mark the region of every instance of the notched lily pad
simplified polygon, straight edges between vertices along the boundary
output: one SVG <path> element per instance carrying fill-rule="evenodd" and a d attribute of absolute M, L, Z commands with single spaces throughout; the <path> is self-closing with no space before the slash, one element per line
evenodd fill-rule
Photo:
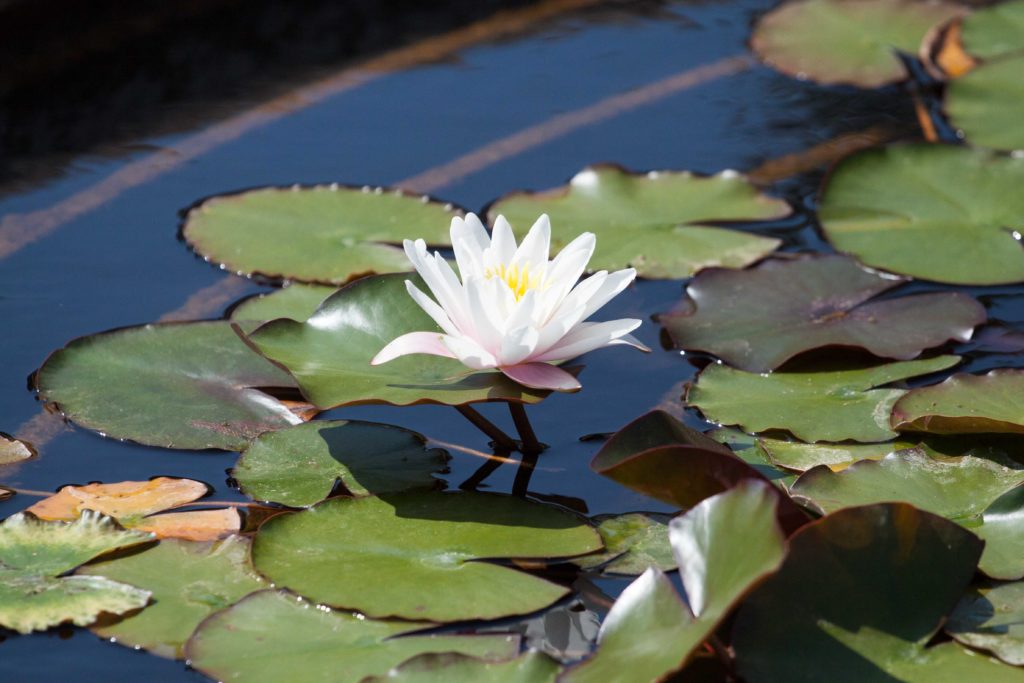
<path fill-rule="evenodd" d="M 743 602 L 735 621 L 733 642 L 740 676 L 750 682 L 817 680 L 824 674 L 835 683 L 898 680 L 956 681 L 961 680 L 986 680 L 986 658 L 978 658 L 974 677 L 944 678 L 939 675 L 943 650 L 924 648 L 973 577 L 983 544 L 973 535 L 952 522 L 899 502 L 844 509 L 811 523 L 789 538 L 788 552 L 779 571 L 764 582 Z M 858 635 L 867 638 L 873 633 L 885 634 L 884 639 L 856 642 Z M 904 677 L 920 661 L 927 667 Z"/>
<path fill-rule="evenodd" d="M 710 177 L 671 171 L 631 174 L 616 166 L 603 165 L 584 168 L 564 187 L 538 193 L 512 193 L 501 198 L 489 209 L 489 219 L 504 215 L 521 236 L 541 213 L 549 214 L 552 224 L 552 245 L 558 250 L 583 231 L 595 232 L 598 244 L 588 267 L 592 271 L 635 267 L 640 276 L 650 278 L 683 278 L 709 266 L 741 268 L 764 257 L 780 244 L 780 240 L 710 225 L 724 222 L 774 220 L 791 213 L 786 202 L 765 196 L 739 174 L 729 171 Z"/>
<path fill-rule="evenodd" d="M 45 520 L 74 520 L 85 510 L 93 510 L 109 516 L 128 528 L 155 533 L 158 538 L 179 538 L 196 541 L 213 540 L 239 531 L 242 522 L 238 513 L 234 508 L 157 514 L 192 503 L 208 493 L 209 487 L 204 483 L 187 479 L 158 477 L 147 481 L 128 481 L 105 484 L 94 483 L 83 486 L 65 486 L 57 493 L 32 505 L 26 510 Z"/>
<path fill-rule="evenodd" d="M 600 553 L 579 558 L 573 562 L 584 569 L 600 568 L 601 573 L 610 574 L 638 575 L 652 567 L 664 571 L 670 571 L 676 568 L 668 535 L 668 522 L 671 516 L 664 514 L 636 512 L 617 515 L 600 515 L 592 518 L 605 545 L 605 550 Z"/>
<path fill-rule="evenodd" d="M 916 54 L 922 40 L 930 29 L 961 13 L 961 9 L 951 4 L 913 0 L 799 0 L 784 3 L 760 19 L 751 38 L 751 48 L 768 65 L 788 75 L 825 84 L 847 84 L 873 88 L 904 80 L 908 75 L 898 53 Z"/>
<path fill-rule="evenodd" d="M 345 287 L 322 303 L 317 312 L 304 323 L 291 320 L 275 320 L 260 327 L 248 335 L 249 340 L 268 358 L 290 371 L 309 400 L 321 409 L 345 405 L 380 403 L 399 405 L 430 403 L 457 405 L 473 402 L 498 400 L 534 403 L 543 399 L 549 392 L 528 389 L 508 379 L 500 371 L 473 372 L 454 359 L 424 355 L 406 356 L 378 366 L 370 366 L 370 360 L 389 342 L 406 332 L 441 330 L 408 294 L 403 281 L 409 279 L 426 288 L 415 275 L 396 274 L 364 278 Z"/>
<path fill-rule="evenodd" d="M 944 627 L 946 633 L 965 645 L 991 652 L 1007 663 L 1018 666 L 1024 665 L 1024 582 L 1019 581 L 1007 583 L 989 582 L 971 588 L 960 600 Z"/>
<path fill-rule="evenodd" d="M 302 512 L 274 517 L 260 528 L 252 552 L 255 567 L 276 585 L 285 587 L 320 603 L 357 610 L 371 616 L 448 621 L 495 618 L 538 610 L 566 595 L 568 589 L 543 579 L 483 560 L 497 558 L 560 558 L 590 553 L 603 547 L 598 534 L 580 518 L 557 508 L 507 496 L 478 493 L 411 492 L 377 497 L 333 498 Z"/>
<path fill-rule="evenodd" d="M 252 568 L 248 560 L 249 540 L 238 535 L 210 543 L 194 543 L 176 540 L 165 541 L 143 553 L 88 565 L 78 570 L 78 576 L 103 576 L 151 591 L 154 603 L 141 612 L 92 628 L 96 634 L 130 647 L 138 647 L 164 657 L 182 658 L 185 643 L 198 625 L 214 612 L 228 607 L 248 594 L 268 587 Z"/>
<path fill-rule="evenodd" d="M 416 631 L 432 625 L 421 622 L 376 620 L 315 605 L 281 591 L 262 591 L 250 595 L 231 607 L 216 613 L 201 624 L 187 644 L 186 656 L 193 668 L 216 680 L 243 680 L 249 683 L 319 683 L 326 680 L 341 683 L 358 683 L 368 676 L 382 676 L 395 666 L 418 654 L 454 652 L 492 660 L 510 659 L 519 652 L 519 638 L 511 635 L 415 635 Z"/>
<path fill-rule="evenodd" d="M 893 427 L 898 430 L 927 432 L 940 434 L 1002 432 L 1024 434 L 1024 369 L 998 369 L 983 375 L 957 374 L 936 385 L 913 389 L 895 404 L 892 416 Z"/>
<path fill-rule="evenodd" d="M 951 340 L 969 341 L 975 327 L 986 320 L 985 308 L 969 295 L 955 292 L 930 293 L 877 301 L 868 300 L 906 281 L 865 269 L 850 258 L 839 256 L 821 256 L 787 260 L 770 260 L 745 271 L 713 270 L 701 273 L 687 286 L 687 298 L 680 310 L 659 316 L 676 347 L 713 353 L 735 367 L 752 372 L 767 372 L 802 352 L 826 346 L 859 347 L 881 357 L 908 361 L 923 350 Z"/>
<path fill-rule="evenodd" d="M 438 481 L 433 475 L 444 471 L 448 457 L 443 450 L 426 448 L 426 439 L 417 433 L 393 426 L 367 422 L 339 420 L 313 422 L 259 436 L 241 456 L 231 474 L 245 494 L 256 499 L 280 503 L 295 507 L 307 507 L 326 498 L 340 483 L 349 494 L 361 496 L 437 485 Z"/>
<path fill-rule="evenodd" d="M 864 264 L 913 277 L 955 284 L 989 285 L 1024 281 L 1024 250 L 1018 238 L 1024 224 L 1024 198 L 1018 190 L 1024 183 L 1024 160 L 968 147 L 933 144 L 908 144 L 864 151 L 845 158 L 832 172 L 824 188 L 818 215 L 828 241 L 839 250 L 854 255 Z"/>
<path fill-rule="evenodd" d="M 431 244 L 448 245 L 448 229 L 451 218 L 462 213 L 449 205 L 393 190 L 345 187 L 335 184 L 318 186 L 271 187 L 209 198 L 189 210 L 184 219 L 182 234 L 189 245 L 205 259 L 240 274 L 340 285 L 354 278 L 372 273 L 401 272 L 410 266 L 400 245 L 404 238 L 422 238 Z"/>
<path fill-rule="evenodd" d="M 0 626 L 24 633 L 45 629 L 67 621 L 82 626 L 90 624 L 102 613 L 119 614 L 144 607 L 150 599 L 151 592 L 99 576 L 81 577 L 59 576 L 102 554 L 154 540 L 152 535 L 123 529 L 110 518 L 87 510 L 74 522 L 45 522 L 28 513 L 17 513 L 0 524 Z"/>
<path fill-rule="evenodd" d="M 320 304 L 339 288 L 331 286 L 297 283 L 292 283 L 284 288 L 246 299 L 232 309 L 230 317 L 232 321 L 268 321 L 280 318 L 286 318 L 300 322 L 304 322 L 316 311 Z"/>
<path fill-rule="evenodd" d="M 958 356 L 940 356 L 930 359 L 900 362 L 849 370 L 761 374 L 744 372 L 718 364 L 710 365 L 702 371 L 687 393 L 686 402 L 700 410 L 708 420 L 724 424 L 738 424 L 746 431 L 755 433 L 784 428 L 803 441 L 842 441 L 879 442 L 894 439 L 897 435 L 890 425 L 889 417 L 892 407 L 908 390 L 895 388 L 877 388 L 889 383 L 950 368 L 959 362 Z"/>
<path fill-rule="evenodd" d="M 77 339 L 51 355 L 37 373 L 34 382 L 41 398 L 56 404 L 65 416 L 76 423 L 115 438 L 168 448 L 240 450 L 257 434 L 303 422 L 296 412 L 306 415 L 308 406 L 291 406 L 268 395 L 260 388 L 294 388 L 294 379 L 245 345 L 225 321 L 208 322 L 150 325 L 115 330 Z"/>

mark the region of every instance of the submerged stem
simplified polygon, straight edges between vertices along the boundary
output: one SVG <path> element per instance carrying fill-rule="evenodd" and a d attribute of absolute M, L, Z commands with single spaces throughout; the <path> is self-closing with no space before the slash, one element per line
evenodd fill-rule
<path fill-rule="evenodd" d="M 510 451 L 517 450 L 517 445 L 513 439 L 477 411 L 468 405 L 455 405 L 455 409 L 487 436 L 491 438 L 497 448 L 506 451 Z"/>
<path fill-rule="evenodd" d="M 528 491 L 529 484 L 535 469 L 540 450 L 532 451 L 528 451 L 524 450 L 521 461 L 516 473 L 512 489 L 512 495 L 520 497 L 525 497 Z"/>

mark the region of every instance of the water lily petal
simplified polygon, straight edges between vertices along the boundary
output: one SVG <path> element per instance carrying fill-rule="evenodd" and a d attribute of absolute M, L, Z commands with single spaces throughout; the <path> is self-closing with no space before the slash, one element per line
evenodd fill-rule
<path fill-rule="evenodd" d="M 457 358 L 456 354 L 447 347 L 443 340 L 448 336 L 435 332 L 423 332 L 406 333 L 389 342 L 371 361 L 371 365 L 379 365 L 390 361 L 401 356 L 420 353 L 451 358 Z"/>
<path fill-rule="evenodd" d="M 551 262 L 547 272 L 548 281 L 563 283 L 570 287 L 578 281 L 591 257 L 596 246 L 596 236 L 592 233 L 587 232 L 580 235 L 563 248 Z"/>
<path fill-rule="evenodd" d="M 538 331 L 533 326 L 525 326 L 514 330 L 504 335 L 501 341 L 501 351 L 499 359 L 501 366 L 510 365 L 516 365 L 524 361 L 534 352 L 539 336 Z"/>
<path fill-rule="evenodd" d="M 472 339 L 467 337 L 461 337 L 443 336 L 442 341 L 451 353 L 462 363 L 471 369 L 478 370 L 493 368 L 497 366 L 496 358 Z"/>
<path fill-rule="evenodd" d="M 650 353 L 651 349 L 638 339 L 629 333 L 608 342 L 607 346 L 618 345 L 627 345 L 646 353 Z"/>
<path fill-rule="evenodd" d="M 638 327 L 642 321 L 637 319 L 621 319 L 596 323 L 581 323 L 546 352 L 534 356 L 531 360 L 540 361 L 558 361 L 570 359 L 601 347 L 609 345 Z"/>
<path fill-rule="evenodd" d="M 551 230 L 549 217 L 543 213 L 534 223 L 513 256 L 511 264 L 520 268 L 528 267 L 531 272 L 535 271 L 539 274 L 547 266 L 550 247 L 550 236 Z"/>
<path fill-rule="evenodd" d="M 468 213 L 465 218 L 455 217 L 451 220 L 450 236 L 461 278 L 464 284 L 469 277 L 484 278 L 484 253 L 490 244 L 490 239 L 480 219 L 474 213 Z"/>
<path fill-rule="evenodd" d="M 537 362 L 530 362 L 508 367 L 499 368 L 503 373 L 511 379 L 529 388 L 544 389 L 566 392 L 578 391 L 581 387 L 577 379 L 572 375 L 556 366 Z"/>
<path fill-rule="evenodd" d="M 425 294 L 414 284 L 410 280 L 405 281 L 407 291 L 414 300 L 447 334 L 454 335 L 458 334 L 458 331 L 446 312 L 432 299 Z"/>
<path fill-rule="evenodd" d="M 632 267 L 609 274 L 598 289 L 591 296 L 586 304 L 586 310 L 584 314 L 584 319 L 588 318 L 626 288 L 636 278 L 636 271 Z"/>
<path fill-rule="evenodd" d="M 487 280 L 471 279 L 466 283 L 465 288 L 470 314 L 473 318 L 475 326 L 475 332 L 472 336 L 479 345 L 493 355 L 497 355 L 500 351 L 503 332 L 503 317 L 495 304 L 499 297 L 497 289 L 502 284 L 496 280 Z"/>
<path fill-rule="evenodd" d="M 516 252 L 516 241 L 511 226 L 503 216 L 499 215 L 496 219 L 492 229 L 491 244 L 489 250 L 487 266 L 491 266 L 510 263 Z"/>

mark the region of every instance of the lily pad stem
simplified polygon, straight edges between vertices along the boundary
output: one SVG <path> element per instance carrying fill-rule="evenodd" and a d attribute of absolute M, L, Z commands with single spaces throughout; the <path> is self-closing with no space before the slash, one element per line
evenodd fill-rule
<path fill-rule="evenodd" d="M 513 402 L 508 402 L 509 409 L 514 423 L 521 440 L 521 446 L 519 450 L 525 455 L 537 455 L 547 447 L 538 440 L 527 416 L 525 408 L 522 404 Z"/>
<path fill-rule="evenodd" d="M 525 497 L 528 491 L 529 484 L 535 469 L 540 451 L 528 451 L 524 450 L 521 461 L 515 476 L 512 489 L 512 496 Z"/>
<path fill-rule="evenodd" d="M 455 409 L 487 436 L 491 438 L 496 449 L 504 451 L 509 451 L 518 450 L 516 442 L 499 428 L 470 406 L 466 405 L 456 405 Z"/>

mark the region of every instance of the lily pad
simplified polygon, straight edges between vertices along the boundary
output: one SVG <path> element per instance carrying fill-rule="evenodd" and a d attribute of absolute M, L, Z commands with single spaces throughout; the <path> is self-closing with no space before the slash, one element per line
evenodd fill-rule
<path fill-rule="evenodd" d="M 266 321 L 283 318 L 304 322 L 314 313 L 321 303 L 339 288 L 331 286 L 293 283 L 281 289 L 244 300 L 231 311 L 231 321 Z"/>
<path fill-rule="evenodd" d="M 400 405 L 435 403 L 452 405 L 495 400 L 534 403 L 543 399 L 549 392 L 527 389 L 496 371 L 473 372 L 456 360 L 435 356 L 406 356 L 378 366 L 370 366 L 370 360 L 388 343 L 406 332 L 441 330 L 406 292 L 404 280 L 419 282 L 418 277 L 402 274 L 364 278 L 345 287 L 325 301 L 315 314 L 304 323 L 291 320 L 275 320 L 249 334 L 249 339 L 264 355 L 290 371 L 309 400 L 322 409 L 345 405 L 376 403 Z"/>
<path fill-rule="evenodd" d="M 991 503 L 981 515 L 979 527 L 977 518 L 968 524 L 968 528 L 987 543 L 982 557 L 980 569 L 993 578 L 1010 580 L 1024 578 L 1024 488 L 1018 487 L 1007 492 Z"/>
<path fill-rule="evenodd" d="M 893 388 L 876 388 L 895 381 L 947 369 L 960 362 L 957 356 L 941 356 L 931 359 L 900 362 L 865 368 L 833 371 L 760 374 L 740 371 L 716 363 L 704 369 L 687 393 L 687 403 L 700 409 L 708 420 L 724 424 L 738 424 L 746 431 L 756 433 L 774 429 L 785 429 L 804 441 L 841 441 L 880 442 L 895 438 L 898 434 L 890 427 L 889 418 L 892 407 L 908 390 Z"/>
<path fill-rule="evenodd" d="M 691 508 L 706 498 L 722 492 L 747 479 L 769 482 L 768 478 L 758 469 L 734 455 L 730 449 L 711 438 L 684 425 L 664 411 L 656 410 L 642 416 L 613 435 L 595 456 L 590 466 L 593 470 L 639 492 L 683 509 Z M 783 492 L 777 491 L 779 520 L 788 533 L 807 522 L 807 515 Z"/>
<path fill-rule="evenodd" d="M 604 552 L 579 558 L 573 562 L 584 569 L 594 569 L 600 567 L 601 572 L 607 574 L 640 575 L 648 568 L 656 568 L 663 571 L 670 571 L 676 569 L 668 534 L 669 515 L 637 512 L 618 515 L 602 515 L 592 518 L 605 545 Z"/>
<path fill-rule="evenodd" d="M 935 652 L 924 647 L 956 603 L 973 576 L 983 545 L 975 536 L 948 520 L 899 502 L 844 509 L 809 524 L 788 539 L 788 552 L 780 570 L 754 591 L 742 605 L 735 621 L 733 643 L 740 677 L 751 683 L 826 679 L 833 683 L 904 680 L 909 678 L 889 675 L 895 667 L 914 669 L 915 660 L 921 659 L 926 681 L 987 680 L 985 658 L 978 658 L 977 678 L 942 677 L 933 662 L 945 651 Z M 888 634 L 877 642 L 851 642 L 838 636 L 849 633 L 854 638 L 872 633 Z"/>
<path fill-rule="evenodd" d="M 287 373 L 259 356 L 241 341 L 226 322 L 215 322 L 151 325 L 121 329 L 77 339 L 50 356 L 36 375 L 35 382 L 41 399 L 55 403 L 68 419 L 112 437 L 167 448 L 240 450 L 257 434 L 303 422 L 288 406 L 260 390 L 269 387 L 295 387 L 294 381 Z"/>
<path fill-rule="evenodd" d="M 705 500 L 670 524 L 672 544 L 690 607 L 681 602 L 670 581 L 657 569 L 649 569 L 623 592 L 608 614 L 599 633 L 597 651 L 591 658 L 571 669 L 559 680 L 565 683 L 626 683 L 661 680 L 684 665 L 687 659 L 714 631 L 723 618 L 751 587 L 778 568 L 784 554 L 784 537 L 775 520 L 776 495 L 772 486 L 759 482 L 744 482 L 733 489 Z"/>
<path fill-rule="evenodd" d="M 834 471 L 840 471 L 861 460 L 878 460 L 891 453 L 917 446 L 917 442 L 900 440 L 889 442 L 864 444 L 850 443 L 807 443 L 777 439 L 763 438 L 759 442 L 760 447 L 772 462 L 779 466 L 795 472 L 804 472 L 818 466 L 823 465 Z"/>
<path fill-rule="evenodd" d="M 998 369 L 983 375 L 957 374 L 936 385 L 914 389 L 900 399 L 893 408 L 892 423 L 895 429 L 945 434 L 956 433 L 978 433 L 997 432 L 1024 433 L 1024 369 Z"/>
<path fill-rule="evenodd" d="M 34 451 L 30 445 L 18 439 L 12 438 L 0 433 L 0 466 L 17 463 L 30 458 L 34 456 Z"/>
<path fill-rule="evenodd" d="M 393 667 L 418 654 L 454 652 L 490 659 L 508 659 L 515 656 L 519 648 L 518 637 L 506 635 L 438 636 L 407 635 L 431 625 L 417 622 L 375 620 L 314 605 L 281 591 L 262 591 L 250 595 L 231 607 L 216 613 L 201 624 L 187 644 L 186 656 L 193 668 L 216 680 L 243 680 L 249 683 L 320 683 L 325 680 L 340 683 L 358 683 L 367 677 L 384 675 Z"/>
<path fill-rule="evenodd" d="M 245 494 L 256 499 L 275 502 L 295 507 L 307 507 L 329 496 L 339 483 L 352 495 L 391 492 L 420 487 L 434 487 L 439 481 L 432 475 L 444 471 L 448 457 L 444 451 L 426 448 L 426 439 L 417 433 L 389 425 L 342 420 L 338 421 L 317 421 L 260 436 L 242 454 L 231 474 Z"/>
<path fill-rule="evenodd" d="M 153 535 L 123 529 L 110 518 L 87 510 L 74 522 L 45 522 L 28 513 L 17 513 L 0 524 L 0 626 L 24 633 L 45 629 L 67 621 L 83 626 L 90 624 L 102 613 L 119 614 L 144 607 L 151 597 L 148 591 L 98 576 L 57 577 L 94 558 L 111 551 L 152 541 Z"/>
<path fill-rule="evenodd" d="M 881 357 L 908 360 L 925 350 L 950 340 L 969 341 L 975 327 L 986 320 L 985 308 L 972 297 L 958 292 L 931 293 L 877 301 L 868 300 L 905 281 L 865 269 L 847 257 L 830 255 L 789 260 L 770 260 L 745 271 L 714 270 L 701 273 L 687 286 L 688 298 L 682 310 L 659 316 L 676 347 L 713 353 L 733 366 L 751 372 L 771 371 L 801 352 L 828 346 L 859 347 Z"/>
<path fill-rule="evenodd" d="M 958 641 L 968 646 L 989 651 L 1007 663 L 1020 666 L 1024 664 L 1024 582 L 1017 581 L 1009 583 L 989 583 L 973 587 L 960 600 L 944 627 L 946 632 Z"/>
<path fill-rule="evenodd" d="M 771 220 L 787 216 L 791 211 L 784 201 L 767 197 L 737 173 L 731 171 L 704 178 L 687 172 L 655 172 L 635 175 L 612 165 L 587 167 L 575 175 L 567 186 L 539 193 L 512 193 L 497 200 L 488 213 L 490 219 L 503 214 L 521 236 L 541 212 L 551 216 L 553 246 L 558 250 L 584 230 L 597 235 L 597 247 L 588 266 L 591 271 L 612 270 L 633 266 L 640 276 L 650 278 L 684 278 L 710 266 L 741 268 L 769 255 L 781 243 L 777 239 L 708 225 L 722 222 Z"/>
<path fill-rule="evenodd" d="M 126 527 L 155 533 L 158 538 L 183 538 L 189 540 L 212 540 L 239 531 L 242 522 L 238 513 L 233 508 L 163 514 L 154 517 L 150 515 L 189 504 L 208 494 L 209 488 L 205 483 L 187 479 L 158 477 L 148 481 L 128 481 L 105 484 L 94 483 L 83 486 L 64 486 L 57 493 L 32 505 L 26 510 L 45 520 L 75 520 L 86 508 L 112 517 Z"/>
<path fill-rule="evenodd" d="M 756 26 L 750 44 L 757 55 L 770 66 L 789 75 L 826 84 L 849 84 L 867 88 L 873 88 L 904 80 L 908 75 L 899 56 L 899 52 L 914 55 L 929 30 L 962 12 L 956 5 L 912 0 L 800 0 L 785 3 L 763 17 Z"/>
<path fill-rule="evenodd" d="M 554 683 L 561 668 L 557 662 L 539 651 L 531 650 L 514 659 L 505 661 L 492 661 L 457 653 L 432 653 L 419 655 L 392 669 L 385 675 L 366 678 L 361 683 L 479 683 L 484 680 L 490 683 Z"/>
<path fill-rule="evenodd" d="M 141 648 L 163 657 L 182 658 L 185 643 L 198 625 L 210 615 L 233 604 L 248 594 L 268 587 L 249 565 L 249 540 L 237 535 L 212 543 L 196 543 L 174 540 L 165 541 L 145 552 L 113 560 L 91 564 L 78 570 L 77 575 L 103 576 L 151 591 L 155 602 L 143 611 L 110 623 L 93 627 L 96 634 L 127 646 Z"/>
<path fill-rule="evenodd" d="M 828 240 L 839 250 L 851 254 L 869 266 L 939 282 L 982 285 L 1024 282 L 1024 251 L 1017 237 L 1024 223 L 1024 199 L 1017 190 L 1024 184 L 1024 160 L 968 147 L 933 144 L 908 144 L 864 151 L 847 157 L 834 169 L 824 189 L 818 216 Z"/>
<path fill-rule="evenodd" d="M 345 187 L 334 184 L 308 187 L 271 187 L 209 198 L 191 209 L 185 216 L 182 235 L 191 247 L 205 259 L 236 273 L 338 285 L 367 274 L 406 271 L 410 265 L 399 245 L 405 238 L 423 238 L 430 244 L 448 245 L 448 230 L 451 217 L 462 214 L 450 205 L 404 194 L 400 191 Z"/>
<path fill-rule="evenodd" d="M 534 611 L 555 602 L 569 592 L 564 587 L 501 565 L 476 560 L 500 558 L 539 558 L 570 557 L 601 549 L 600 536 L 580 518 L 557 508 L 497 494 L 416 492 L 381 497 L 333 498 L 302 512 L 275 517 L 261 527 L 252 551 L 255 567 L 275 584 L 325 604 L 357 610 L 371 616 L 450 621 L 470 619 L 489 619 Z"/>

